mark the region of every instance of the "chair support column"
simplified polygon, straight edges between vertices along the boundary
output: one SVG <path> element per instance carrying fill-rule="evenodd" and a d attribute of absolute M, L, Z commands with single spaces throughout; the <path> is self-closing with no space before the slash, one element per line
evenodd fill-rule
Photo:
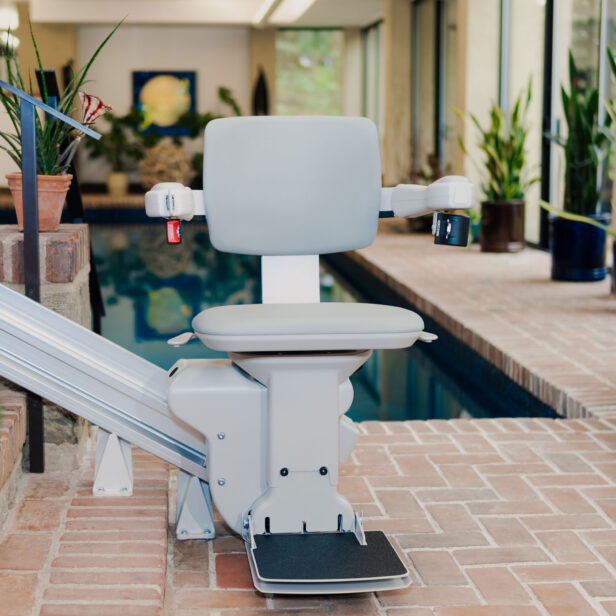
<path fill-rule="evenodd" d="M 231 360 L 268 388 L 267 439 L 267 473 L 268 491 L 252 505 L 252 515 L 255 533 L 333 532 L 339 530 L 352 530 L 354 525 L 353 508 L 337 491 L 338 478 L 340 386 L 370 355 L 369 351 L 331 355 L 313 354 L 264 356 L 241 354 L 230 354 Z"/>

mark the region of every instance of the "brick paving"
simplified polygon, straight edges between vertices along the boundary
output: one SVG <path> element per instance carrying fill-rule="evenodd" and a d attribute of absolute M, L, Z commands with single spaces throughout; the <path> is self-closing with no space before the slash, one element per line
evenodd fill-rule
<path fill-rule="evenodd" d="M 175 542 L 172 525 L 167 533 L 169 470 L 165 463 L 135 449 L 135 496 L 104 498 L 91 497 L 92 460 L 90 455 L 80 470 L 24 476 L 18 494 L 0 534 L 0 616 L 105 616 L 288 615 L 466 616 L 616 614 L 616 419 L 553 420 L 520 418 L 410 422 L 366 422 L 361 425 L 362 434 L 349 462 L 341 468 L 340 489 L 364 515 L 365 528 L 386 530 L 411 571 L 412 587 L 402 591 L 351 596 L 264 596 L 253 589 L 242 540 L 217 521 L 217 540 Z"/>
<path fill-rule="evenodd" d="M 366 422 L 360 425 L 363 432 L 349 462 L 341 468 L 341 490 L 364 515 L 365 528 L 386 530 L 411 571 L 412 584 L 407 590 L 352 596 L 265 596 L 253 590 L 243 543 L 218 522 L 216 540 L 209 542 L 171 540 L 164 616 L 256 616 L 264 613 L 280 616 L 354 615 L 407 616 L 575 616 L 616 614 L 616 420 L 559 420 L 523 418 L 384 423 Z"/>
<path fill-rule="evenodd" d="M 529 248 L 517 254 L 480 253 L 477 245 L 467 248 L 435 246 L 431 236 L 383 231 L 372 245 L 348 256 L 394 289 L 416 307 L 505 373 L 511 379 L 566 417 L 598 416 L 616 416 L 616 295 L 610 293 L 610 276 L 601 282 L 583 283 L 554 282 L 550 280 L 551 256 L 547 253 Z M 397 231 L 405 221 L 381 222 L 381 230 Z"/>
<path fill-rule="evenodd" d="M 385 529 L 410 568 L 413 586 L 403 591 L 342 597 L 277 597 L 261 595 L 253 590 L 242 541 L 218 521 L 215 542 L 166 540 L 168 466 L 149 455 L 135 449 L 135 496 L 105 499 L 91 496 L 92 460 L 89 456 L 81 470 L 25 476 L 0 537 L 0 616 L 143 615 L 211 616 L 369 614 L 385 616 L 487 616 L 616 614 L 616 419 L 591 420 L 495 419 L 361 424 L 362 434 L 349 462 L 341 470 L 341 490 L 364 515 L 366 529 Z"/>
<path fill-rule="evenodd" d="M 140 450 L 133 450 L 135 488 L 133 497 L 92 497 L 93 462 L 91 454 L 87 456 L 81 469 L 23 476 L 15 499 L 0 530 L 0 616 L 156 616 L 162 613 L 167 546 L 167 507 L 168 465 Z"/>

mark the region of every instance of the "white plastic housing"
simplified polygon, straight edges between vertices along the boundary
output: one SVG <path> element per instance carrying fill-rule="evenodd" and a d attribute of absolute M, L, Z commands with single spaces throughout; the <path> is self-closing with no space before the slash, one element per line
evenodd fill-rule
<path fill-rule="evenodd" d="M 177 183 L 168 182 L 155 185 L 145 196 L 146 214 L 150 217 L 155 217 L 170 218 L 189 221 L 196 215 L 201 215 L 205 214 L 203 202 L 203 191 L 194 191 L 189 188 Z"/>
<path fill-rule="evenodd" d="M 427 186 L 401 184 L 392 189 L 389 198 L 391 209 L 396 217 L 415 217 L 441 210 L 468 209 L 475 204 L 475 192 L 473 184 L 464 176 L 446 176 Z"/>

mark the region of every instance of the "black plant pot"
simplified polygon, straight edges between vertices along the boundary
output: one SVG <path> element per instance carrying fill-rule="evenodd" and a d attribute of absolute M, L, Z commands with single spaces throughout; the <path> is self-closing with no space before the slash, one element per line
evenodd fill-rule
<path fill-rule="evenodd" d="M 484 201 L 481 205 L 480 242 L 482 252 L 516 252 L 521 250 L 525 247 L 524 230 L 524 222 L 525 204 L 523 200 L 513 200 L 509 201 Z"/>
<path fill-rule="evenodd" d="M 552 269 L 552 279 L 564 281 L 596 281 L 604 279 L 608 271 L 605 265 L 606 245 L 606 231 L 586 223 L 569 220 L 556 216 L 551 219 L 552 232 L 551 237 Z M 610 219 L 609 213 L 589 217 L 607 225 Z"/>

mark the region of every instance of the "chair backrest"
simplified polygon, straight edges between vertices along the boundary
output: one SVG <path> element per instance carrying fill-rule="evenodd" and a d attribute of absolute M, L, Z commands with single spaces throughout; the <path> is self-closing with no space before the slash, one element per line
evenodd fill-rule
<path fill-rule="evenodd" d="M 381 176 L 379 144 L 375 124 L 364 118 L 328 117 L 261 117 L 218 118 L 206 126 L 204 152 L 204 185 L 205 205 L 211 241 L 216 249 L 227 252 L 257 255 L 298 255 L 331 253 L 365 247 L 374 241 L 380 208 Z"/>

